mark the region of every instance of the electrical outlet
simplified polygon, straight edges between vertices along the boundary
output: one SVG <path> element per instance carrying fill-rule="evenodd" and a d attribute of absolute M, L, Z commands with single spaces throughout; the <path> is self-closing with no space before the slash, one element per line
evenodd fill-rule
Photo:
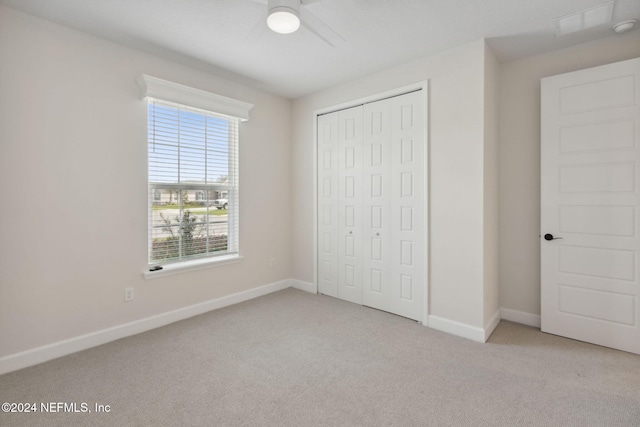
<path fill-rule="evenodd" d="M 126 302 L 134 300 L 134 288 L 130 287 L 132 288 L 125 288 L 125 294 L 124 301 Z"/>
<path fill-rule="evenodd" d="M 274 269 L 276 265 L 276 260 L 273 258 L 270 259 L 269 267 L 270 269 Z"/>

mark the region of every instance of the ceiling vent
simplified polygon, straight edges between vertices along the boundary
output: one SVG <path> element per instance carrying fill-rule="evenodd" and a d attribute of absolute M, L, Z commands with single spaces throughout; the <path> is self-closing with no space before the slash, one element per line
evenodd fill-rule
<path fill-rule="evenodd" d="M 601 5 L 554 19 L 554 24 L 556 36 L 560 37 L 586 30 L 598 27 L 605 26 L 609 27 L 611 22 L 614 2 L 610 1 Z"/>

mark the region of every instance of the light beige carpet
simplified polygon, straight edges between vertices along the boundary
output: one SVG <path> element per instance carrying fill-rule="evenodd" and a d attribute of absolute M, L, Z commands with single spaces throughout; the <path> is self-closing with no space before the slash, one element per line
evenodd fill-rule
<path fill-rule="evenodd" d="M 486 345 L 434 331 L 407 319 L 324 296 L 288 289 L 0 377 L 0 402 L 69 402 L 110 405 L 110 413 L 0 413 L 0 426 L 86 425 L 91 426 L 419 426 L 640 426 L 640 356 L 544 334 L 532 328 L 502 321 Z"/>

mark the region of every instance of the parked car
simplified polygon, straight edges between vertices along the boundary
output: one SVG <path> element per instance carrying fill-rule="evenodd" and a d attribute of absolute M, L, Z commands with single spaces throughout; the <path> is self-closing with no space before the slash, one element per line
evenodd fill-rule
<path fill-rule="evenodd" d="M 228 205 L 228 199 L 215 199 L 213 203 L 214 207 L 215 207 L 218 209 L 227 209 Z"/>

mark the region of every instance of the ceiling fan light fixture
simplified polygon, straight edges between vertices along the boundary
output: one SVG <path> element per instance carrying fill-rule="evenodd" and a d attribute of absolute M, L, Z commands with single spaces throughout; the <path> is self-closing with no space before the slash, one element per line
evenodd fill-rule
<path fill-rule="evenodd" d="M 298 30 L 300 26 L 300 20 L 294 10 L 284 7 L 279 7 L 271 10 L 267 19 L 267 24 L 272 31 L 283 34 L 287 34 L 292 33 Z"/>
<path fill-rule="evenodd" d="M 268 0 L 269 10 L 267 21 L 267 25 L 272 31 L 283 34 L 289 34 L 298 30 L 301 24 L 299 14 L 300 0 Z"/>

